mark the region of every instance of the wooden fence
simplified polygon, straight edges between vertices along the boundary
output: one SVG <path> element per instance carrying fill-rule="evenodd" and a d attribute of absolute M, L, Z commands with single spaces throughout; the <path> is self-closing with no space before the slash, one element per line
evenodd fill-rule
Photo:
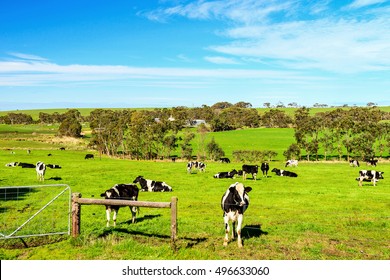
<path fill-rule="evenodd" d="M 98 205 L 121 206 L 133 206 L 137 207 L 160 208 L 171 208 L 171 243 L 173 248 L 175 249 L 175 243 L 177 236 L 177 197 L 172 197 L 170 202 L 157 202 L 135 201 L 128 200 L 106 199 L 95 199 L 81 198 L 81 193 L 72 193 L 72 237 L 76 237 L 80 234 L 81 216 L 81 205 Z"/>

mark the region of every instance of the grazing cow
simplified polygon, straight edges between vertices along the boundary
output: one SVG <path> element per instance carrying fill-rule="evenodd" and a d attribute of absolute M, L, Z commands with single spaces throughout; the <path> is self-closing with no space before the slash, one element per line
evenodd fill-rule
<path fill-rule="evenodd" d="M 264 178 L 264 176 L 268 177 L 269 165 L 267 162 L 265 162 L 261 164 L 261 169 L 263 176 Z"/>
<path fill-rule="evenodd" d="M 236 231 L 237 235 L 238 247 L 242 247 L 241 232 L 242 225 L 243 221 L 243 215 L 246 210 L 249 206 L 249 198 L 248 193 L 253 189 L 250 187 L 246 187 L 241 183 L 237 182 L 231 185 L 222 197 L 221 202 L 221 206 L 223 210 L 224 223 L 225 227 L 225 234 L 223 246 L 227 246 L 229 238 L 229 230 L 230 232 L 229 222 L 232 221 L 232 240 L 235 236 L 235 224 L 237 221 L 237 226 Z"/>
<path fill-rule="evenodd" d="M 355 167 L 359 167 L 360 165 L 358 160 L 351 160 L 349 161 L 350 165 L 350 166 Z"/>
<path fill-rule="evenodd" d="M 195 161 L 191 161 L 187 163 L 187 171 L 188 173 L 192 173 L 192 169 L 196 169 L 200 171 L 200 172 L 204 172 L 206 167 L 206 164 L 202 162 Z"/>
<path fill-rule="evenodd" d="M 285 165 L 285 167 L 291 166 L 293 167 L 297 167 L 298 165 L 298 160 L 296 160 L 290 159 L 289 161 L 288 159 Z"/>
<path fill-rule="evenodd" d="M 19 165 L 19 162 L 11 162 L 4 165 L 7 167 L 15 167 Z"/>
<path fill-rule="evenodd" d="M 59 149 L 63 151 L 64 149 L 65 151 L 65 147 L 60 147 Z"/>
<path fill-rule="evenodd" d="M 362 182 L 365 181 L 371 181 L 373 184 L 373 186 L 376 186 L 376 182 L 380 181 L 378 180 L 380 179 L 384 179 L 383 174 L 385 172 L 380 171 L 370 170 L 360 170 L 359 173 L 359 177 L 355 179 L 359 181 L 359 186 L 362 186 Z"/>
<path fill-rule="evenodd" d="M 273 168 L 271 172 L 274 172 L 276 175 L 281 176 L 294 177 L 298 177 L 298 175 L 296 173 L 285 170 L 281 170 L 276 168 Z"/>
<path fill-rule="evenodd" d="M 61 169 L 62 167 L 60 165 L 54 164 L 47 164 L 46 166 L 52 169 Z"/>
<path fill-rule="evenodd" d="M 137 176 L 133 182 L 134 183 L 139 183 L 141 187 L 141 191 L 156 192 L 171 192 L 173 188 L 164 182 L 160 181 L 156 181 L 148 179 L 143 178 L 143 176 Z"/>
<path fill-rule="evenodd" d="M 234 178 L 235 175 L 239 173 L 234 169 L 232 171 L 228 172 L 220 172 L 214 175 L 213 177 L 218 179 L 225 178 Z"/>
<path fill-rule="evenodd" d="M 253 179 L 256 180 L 256 178 L 258 171 L 258 165 L 244 165 L 246 164 L 242 165 L 243 177 L 244 180 L 246 180 L 246 176 L 248 172 L 249 173 L 251 174 Z"/>
<path fill-rule="evenodd" d="M 92 154 L 86 154 L 85 157 L 85 159 L 94 159 L 94 155 Z"/>
<path fill-rule="evenodd" d="M 230 163 L 231 162 L 229 158 L 225 157 L 221 157 L 223 158 L 220 158 L 220 162 L 223 163 Z"/>
<path fill-rule="evenodd" d="M 44 177 L 46 169 L 46 165 L 43 162 L 39 161 L 38 161 L 36 165 L 36 167 L 37 177 L 39 181 L 44 181 Z"/>
<path fill-rule="evenodd" d="M 36 167 L 35 164 L 27 163 L 20 162 L 19 165 L 20 166 L 23 168 L 35 168 Z"/>
<path fill-rule="evenodd" d="M 128 184 L 117 184 L 100 195 L 106 199 L 120 199 L 138 201 L 138 196 L 139 190 L 136 185 Z M 116 220 L 117 216 L 120 206 L 106 206 L 106 212 L 107 222 L 106 226 L 109 227 L 111 210 L 115 211 L 114 212 L 113 219 L 113 223 L 116 227 Z M 130 210 L 132 214 L 132 223 L 135 223 L 137 207 L 133 206 L 129 206 Z"/>
<path fill-rule="evenodd" d="M 366 159 L 366 164 L 372 166 L 377 166 L 378 160 L 376 159 L 368 159 L 367 161 Z"/>

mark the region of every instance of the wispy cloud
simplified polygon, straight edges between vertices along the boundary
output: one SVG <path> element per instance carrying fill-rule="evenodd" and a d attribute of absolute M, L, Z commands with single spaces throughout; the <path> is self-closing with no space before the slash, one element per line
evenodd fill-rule
<path fill-rule="evenodd" d="M 166 20 L 170 17 L 179 16 L 195 19 L 220 20 L 224 22 L 229 21 L 224 30 L 218 30 L 218 34 L 231 42 L 205 47 L 215 53 L 206 57 L 206 61 L 222 64 L 233 64 L 242 61 L 265 61 L 274 67 L 286 67 L 290 69 L 302 69 L 310 70 L 315 69 L 340 73 L 347 73 L 373 71 L 390 71 L 390 19 L 385 7 L 376 6 L 372 9 L 359 10 L 354 13 L 353 9 L 372 6 L 376 4 L 382 4 L 390 0 L 356 0 L 346 7 L 341 7 L 328 13 L 331 0 L 313 1 L 314 2 L 287 0 L 243 0 L 209 1 L 199 0 L 186 5 L 179 5 L 149 12 L 156 18 L 160 17 Z M 362 17 L 362 13 L 370 16 Z"/>
<path fill-rule="evenodd" d="M 197 68 L 135 67 L 120 65 L 81 65 L 77 64 L 67 65 L 62 65 L 54 63 L 44 59 L 38 60 L 34 59 L 21 61 L 17 59 L 12 60 L 9 58 L 0 62 L 0 86 L 43 86 L 56 84 L 56 86 L 68 83 L 99 83 L 107 81 L 121 81 L 123 82 L 135 80 L 159 81 L 164 80 L 166 85 L 189 85 L 192 80 L 197 79 L 197 83 L 201 83 L 211 78 L 223 80 L 224 79 L 249 79 L 294 80 L 318 79 L 314 75 L 310 78 L 302 77 L 300 73 L 296 71 L 279 71 L 259 70 L 237 69 L 216 69 Z M 215 63 L 234 63 L 234 61 L 227 58 L 217 57 L 210 57 L 209 60 Z M 27 55 L 20 54 L 20 57 L 35 57 L 32 55 Z"/>
<path fill-rule="evenodd" d="M 380 4 L 388 2 L 388 0 L 356 0 L 346 7 L 353 9 L 358 9 L 363 7 L 372 6 L 370 5 Z"/>
<path fill-rule="evenodd" d="M 207 62 L 208 61 L 215 64 L 224 64 L 229 65 L 240 64 L 236 59 L 224 57 L 218 56 L 207 56 L 204 58 Z"/>

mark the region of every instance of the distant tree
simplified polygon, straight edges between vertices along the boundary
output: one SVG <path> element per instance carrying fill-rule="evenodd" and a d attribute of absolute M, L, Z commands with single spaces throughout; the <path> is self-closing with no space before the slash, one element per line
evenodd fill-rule
<path fill-rule="evenodd" d="M 76 137 L 75 138 L 81 137 L 82 126 L 78 120 L 74 117 L 72 116 L 68 116 L 68 118 L 65 118 L 62 122 L 59 127 L 58 134 L 60 136 Z"/>
<path fill-rule="evenodd" d="M 211 141 L 207 144 L 207 150 L 210 159 L 215 161 L 218 160 L 225 155 L 225 154 L 221 147 L 216 143 L 214 137 L 213 137 Z"/>
<path fill-rule="evenodd" d="M 214 109 L 224 109 L 228 108 L 233 107 L 233 104 L 228 102 L 218 102 L 211 106 Z"/>
<path fill-rule="evenodd" d="M 252 108 L 252 104 L 248 102 L 245 102 L 241 101 L 233 105 L 236 107 L 243 108 Z"/>
<path fill-rule="evenodd" d="M 263 126 L 273 128 L 277 127 L 282 128 L 286 128 L 292 125 L 293 121 L 291 117 L 289 116 L 283 111 L 279 109 L 270 109 L 270 111 L 264 113 L 262 117 L 261 116 L 261 121 Z"/>
<path fill-rule="evenodd" d="M 286 160 L 293 159 L 300 159 L 301 154 L 301 150 L 299 146 L 296 143 L 292 143 L 288 148 L 283 154 Z"/>
<path fill-rule="evenodd" d="M 263 106 L 266 108 L 270 108 L 271 107 L 271 103 L 269 102 L 265 102 L 264 104 L 263 102 Z"/>

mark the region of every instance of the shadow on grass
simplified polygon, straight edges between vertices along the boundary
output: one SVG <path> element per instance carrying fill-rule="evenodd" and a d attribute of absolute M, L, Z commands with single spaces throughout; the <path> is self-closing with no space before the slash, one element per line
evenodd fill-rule
<path fill-rule="evenodd" d="M 171 236 L 162 234 L 149 233 L 136 230 L 132 230 L 127 228 L 119 228 L 111 227 L 105 229 L 97 238 L 104 238 L 114 233 L 118 233 L 129 234 L 133 236 L 137 236 L 151 238 L 157 238 L 166 240 L 170 242 L 171 240 Z M 198 244 L 207 240 L 207 238 L 197 238 L 183 237 L 179 237 L 176 241 L 180 247 L 192 248 L 194 246 L 198 245 Z M 147 215 L 136 219 L 136 223 L 141 223 L 144 221 L 153 219 L 157 218 L 161 216 L 161 214 L 157 215 Z M 131 220 L 124 222 L 118 224 L 118 225 L 123 224 L 121 225 L 128 224 L 132 224 Z M 186 244 L 182 244 L 183 241 Z"/>
<path fill-rule="evenodd" d="M 268 235 L 268 232 L 266 232 L 261 229 L 261 225 L 246 225 L 241 231 L 242 238 L 245 239 L 255 238 L 259 237 L 263 235 Z"/>

